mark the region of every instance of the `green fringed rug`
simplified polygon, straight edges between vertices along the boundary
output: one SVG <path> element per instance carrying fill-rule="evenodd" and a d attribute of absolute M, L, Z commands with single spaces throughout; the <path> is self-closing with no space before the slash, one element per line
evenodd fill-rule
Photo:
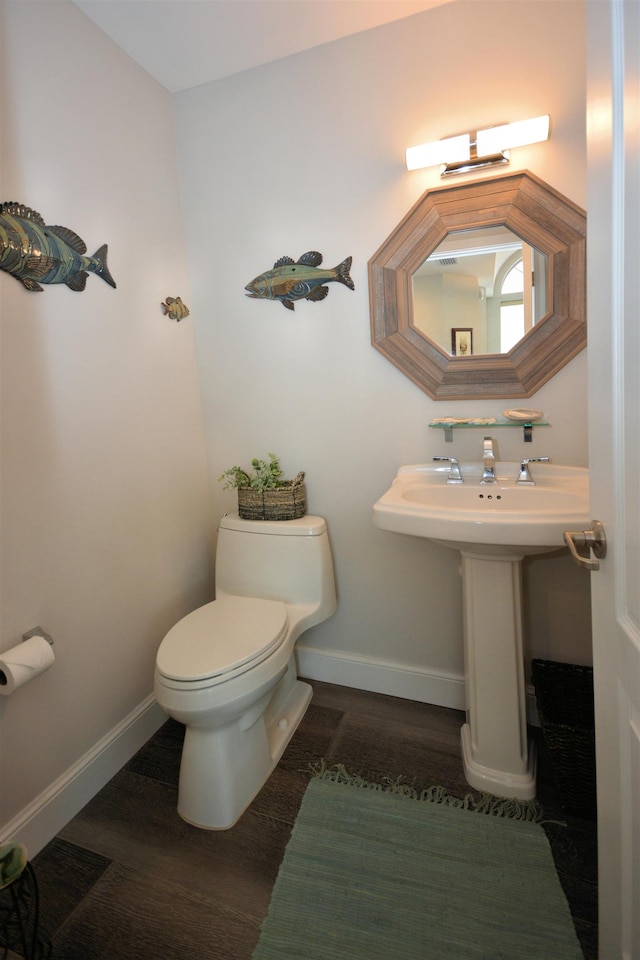
<path fill-rule="evenodd" d="M 253 960 L 520 960 L 581 960 L 582 954 L 546 838 L 534 806 L 516 803 L 510 809 L 493 798 L 484 802 L 454 800 L 438 789 L 416 796 L 415 791 L 393 782 L 382 787 L 349 777 L 342 770 L 325 771 L 308 786 L 285 853 Z"/>

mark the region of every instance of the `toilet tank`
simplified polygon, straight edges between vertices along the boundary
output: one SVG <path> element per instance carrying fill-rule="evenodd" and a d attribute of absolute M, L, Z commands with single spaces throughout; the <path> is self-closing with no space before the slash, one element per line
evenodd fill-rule
<path fill-rule="evenodd" d="M 312 516 L 286 521 L 266 521 L 244 520 L 235 513 L 223 516 L 219 526 L 216 553 L 216 596 L 227 594 L 277 600 L 287 603 L 317 607 L 317 622 L 331 615 L 336 610 L 336 597 L 333 564 L 326 524 L 323 518 Z"/>

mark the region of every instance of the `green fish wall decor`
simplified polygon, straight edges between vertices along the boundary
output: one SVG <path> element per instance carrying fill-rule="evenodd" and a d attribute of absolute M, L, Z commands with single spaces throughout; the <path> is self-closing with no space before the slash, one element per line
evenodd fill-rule
<path fill-rule="evenodd" d="M 67 227 L 47 225 L 39 213 L 22 204 L 14 202 L 0 203 L 0 268 L 12 275 L 29 291 L 42 291 L 41 283 L 46 284 L 64 283 L 73 291 L 84 291 L 88 273 L 94 273 L 115 289 L 116 285 L 107 267 L 107 244 L 102 245 L 91 257 L 86 256 L 86 245 L 78 235 Z"/>
<path fill-rule="evenodd" d="M 161 304 L 164 315 L 168 315 L 170 319 L 178 321 L 190 315 L 190 311 L 182 301 L 180 297 L 166 297 L 166 301 Z"/>
<path fill-rule="evenodd" d="M 258 276 L 245 287 L 248 296 L 253 298 L 279 300 L 289 310 L 295 310 L 294 301 L 304 299 L 311 301 L 323 300 L 328 294 L 327 283 L 337 281 L 354 290 L 354 284 L 349 274 L 352 262 L 352 257 L 347 258 L 335 268 L 320 269 L 323 256 L 317 251 L 306 252 L 296 261 L 286 256 L 281 258 L 274 264 L 274 268 Z"/>

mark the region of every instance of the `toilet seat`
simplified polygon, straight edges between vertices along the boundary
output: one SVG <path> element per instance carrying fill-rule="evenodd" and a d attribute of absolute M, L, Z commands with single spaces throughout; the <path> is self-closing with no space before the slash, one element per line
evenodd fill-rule
<path fill-rule="evenodd" d="M 279 601 L 233 596 L 224 596 L 197 609 L 177 623 L 167 634 L 158 649 L 156 664 L 158 672 L 173 685 L 210 686 L 227 680 L 249 669 L 268 657 L 280 644 L 286 635 L 287 625 L 287 612 L 285 604 Z"/>

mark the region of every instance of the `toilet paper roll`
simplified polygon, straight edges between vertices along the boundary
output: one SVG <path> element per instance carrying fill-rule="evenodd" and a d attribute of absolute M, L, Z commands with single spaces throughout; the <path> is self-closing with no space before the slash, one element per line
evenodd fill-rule
<path fill-rule="evenodd" d="M 47 640 L 40 636 L 35 636 L 0 654 L 0 695 L 7 696 L 34 678 L 40 675 L 50 668 L 54 662 L 55 658 L 52 645 Z"/>

